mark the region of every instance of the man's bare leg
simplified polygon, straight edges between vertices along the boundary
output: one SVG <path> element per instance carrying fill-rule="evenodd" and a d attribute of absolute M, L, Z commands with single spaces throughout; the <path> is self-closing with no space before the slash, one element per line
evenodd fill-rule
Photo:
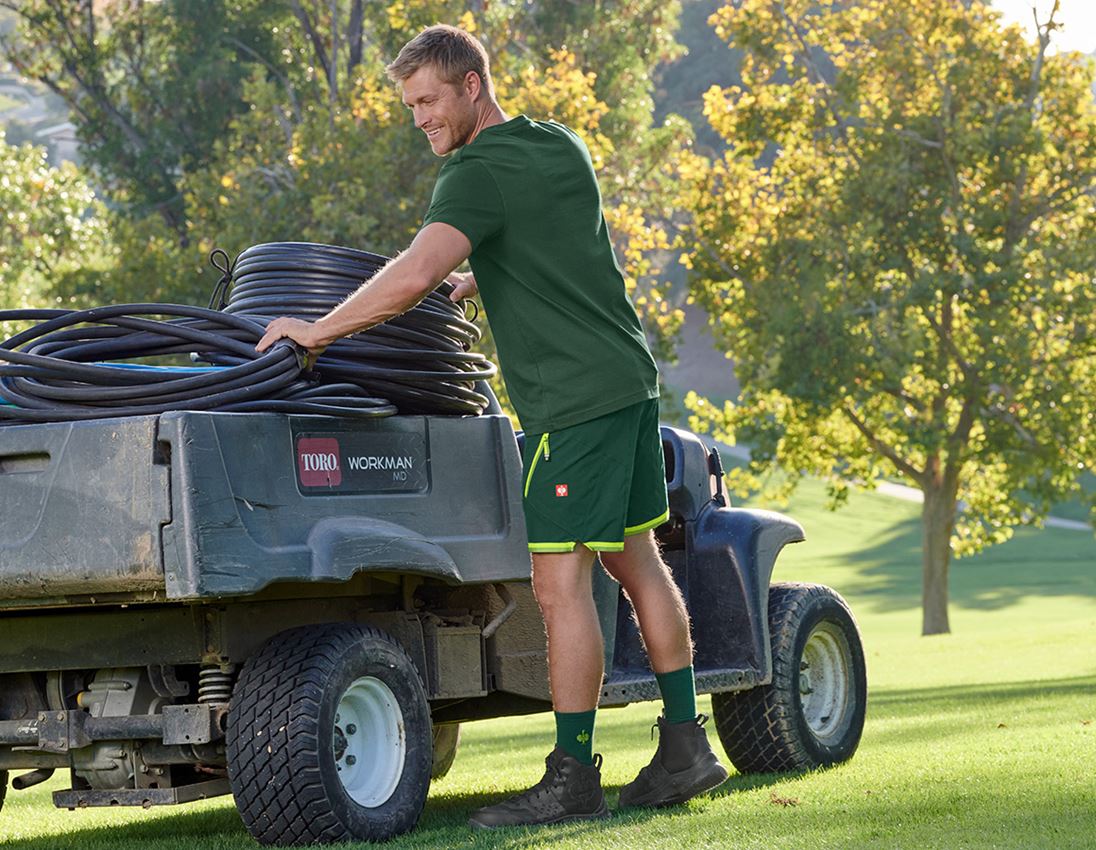
<path fill-rule="evenodd" d="M 688 667 L 692 664 L 692 645 L 687 611 L 680 592 L 660 554 L 653 532 L 648 532 L 625 537 L 623 552 L 615 553 L 604 552 L 599 556 L 606 571 L 621 584 L 633 607 L 651 666 L 655 673 L 666 673 Z"/>
<path fill-rule="evenodd" d="M 581 545 L 569 553 L 538 553 L 533 555 L 532 585 L 545 622 L 548 641 L 549 676 L 554 710 L 558 712 L 583 712 L 595 709 L 600 695 L 604 669 L 604 650 L 599 618 L 593 598 L 592 583 L 593 552 Z"/>

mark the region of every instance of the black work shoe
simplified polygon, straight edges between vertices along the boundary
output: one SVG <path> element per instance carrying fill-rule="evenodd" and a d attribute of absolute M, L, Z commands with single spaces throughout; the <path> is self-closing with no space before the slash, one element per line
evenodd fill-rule
<path fill-rule="evenodd" d="M 602 791 L 600 769 L 602 760 L 600 754 L 595 754 L 593 765 L 584 765 L 557 746 L 546 759 L 546 771 L 543 778 L 529 790 L 496 804 L 479 809 L 470 817 L 470 826 L 481 829 L 509 826 L 564 823 L 578 820 L 607 818 L 609 814 Z"/>
<path fill-rule="evenodd" d="M 620 807 L 657 807 L 679 804 L 703 792 L 713 789 L 727 779 L 728 773 L 711 749 L 704 726 L 709 717 L 702 714 L 692 720 L 679 723 L 668 723 L 663 716 L 658 717 L 659 743 L 651 762 L 641 770 L 636 779 L 622 788 L 619 800 Z"/>

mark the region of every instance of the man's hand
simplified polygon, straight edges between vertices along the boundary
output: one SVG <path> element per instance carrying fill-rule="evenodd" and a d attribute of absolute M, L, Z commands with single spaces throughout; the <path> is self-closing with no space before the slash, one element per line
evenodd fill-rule
<path fill-rule="evenodd" d="M 478 289 L 475 279 L 474 274 L 470 272 L 465 273 L 457 272 L 453 272 L 445 279 L 454 286 L 454 291 L 449 295 L 451 301 L 458 302 L 464 299 L 472 297 L 478 294 Z"/>
<path fill-rule="evenodd" d="M 300 345 L 308 351 L 307 364 L 309 368 L 315 364 L 316 360 L 329 344 L 323 340 L 317 328 L 316 323 L 289 317 L 283 317 L 274 320 L 267 326 L 265 334 L 255 348 L 260 352 L 264 352 L 279 339 L 288 338 Z"/>

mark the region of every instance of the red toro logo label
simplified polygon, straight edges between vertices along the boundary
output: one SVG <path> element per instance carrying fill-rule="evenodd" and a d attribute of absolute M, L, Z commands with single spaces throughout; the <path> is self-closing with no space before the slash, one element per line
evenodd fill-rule
<path fill-rule="evenodd" d="M 555 484 L 556 494 L 557 497 L 564 497 L 568 496 L 568 484 Z"/>
<path fill-rule="evenodd" d="M 307 487 L 336 487 L 342 483 L 342 473 L 340 463 L 340 448 L 337 438 L 307 438 L 301 437 L 297 444 L 297 455 L 298 469 L 301 485 Z"/>

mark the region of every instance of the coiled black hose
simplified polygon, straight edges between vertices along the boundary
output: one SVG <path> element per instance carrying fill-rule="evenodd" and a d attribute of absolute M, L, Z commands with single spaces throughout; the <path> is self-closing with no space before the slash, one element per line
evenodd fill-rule
<path fill-rule="evenodd" d="M 475 383 L 493 377 L 497 368 L 481 354 L 469 350 L 481 336 L 478 327 L 466 318 L 462 307 L 449 299 L 453 287 L 445 282 L 413 309 L 373 328 L 335 342 L 322 353 L 314 367 L 324 381 L 338 381 L 356 385 L 365 393 L 389 398 L 403 413 L 481 414 L 490 400 L 475 389 Z M 311 320 L 321 317 L 352 294 L 388 261 L 386 257 L 355 249 L 311 243 L 285 242 L 256 245 L 242 252 L 231 265 L 223 251 L 210 259 L 223 273 L 210 305 L 263 324 L 284 315 Z M 217 352 L 210 362 L 236 364 L 235 355 Z"/>
<path fill-rule="evenodd" d="M 371 417 L 392 415 L 396 408 L 384 399 L 370 398 L 356 385 L 341 384 L 321 386 L 302 378 L 303 362 L 300 351 L 287 342 L 277 344 L 260 355 L 254 347 L 265 331 L 262 325 L 249 319 L 197 307 L 162 304 L 130 304 L 95 308 L 82 311 L 48 310 L 0 311 L 0 321 L 36 321 L 40 323 L 0 344 L 0 392 L 8 404 L 0 405 L 0 421 L 31 422 L 66 421 L 162 413 L 173 409 L 240 411 L 271 410 L 302 413 L 333 413 Z M 234 359 L 234 366 L 199 372 L 129 368 L 98 362 L 195 352 Z M 159 321 L 155 316 L 175 317 Z"/>
<path fill-rule="evenodd" d="M 162 413 L 171 410 L 271 411 L 376 417 L 402 413 L 479 414 L 489 405 L 488 395 L 476 391 L 475 384 L 495 375 L 495 366 L 482 355 L 468 350 L 479 338 L 479 330 L 448 297 L 453 288 L 445 283 L 412 310 L 382 325 L 331 345 L 310 372 L 303 372 L 303 353 L 286 339 L 261 354 L 254 347 L 273 318 L 284 315 L 313 319 L 326 314 L 388 262 L 381 256 L 347 248 L 306 243 L 273 243 L 249 248 L 231 264 L 222 250 L 210 257 L 222 273 L 210 309 L 173 304 L 135 304 L 99 307 L 81 311 L 53 310 L 0 311 L 0 322 L 34 320 L 37 324 L 0 345 L 0 382 L 0 423 L 61 421 Z M 210 369 L 136 369 L 114 362 L 184 353 L 219 367 Z"/>

